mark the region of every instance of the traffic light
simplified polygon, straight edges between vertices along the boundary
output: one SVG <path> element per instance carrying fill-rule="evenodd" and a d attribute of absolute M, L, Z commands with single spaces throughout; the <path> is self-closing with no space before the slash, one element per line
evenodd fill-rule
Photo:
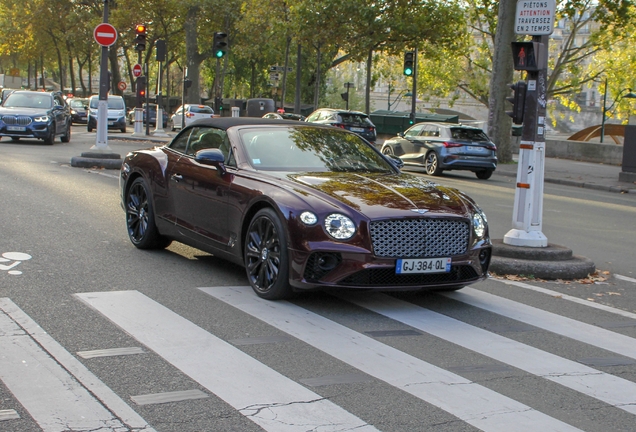
<path fill-rule="evenodd" d="M 413 125 L 415 122 L 415 113 L 413 112 L 412 111 L 409 115 L 409 125 Z"/>
<path fill-rule="evenodd" d="M 155 42 L 156 50 L 156 59 L 157 61 L 161 62 L 165 61 L 166 55 L 166 41 L 160 39 Z"/>
<path fill-rule="evenodd" d="M 538 71 L 543 67 L 545 67 L 545 61 L 541 55 L 544 45 L 538 42 L 528 41 L 530 42 L 512 42 L 511 45 L 513 57 L 513 66 L 515 70 Z"/>
<path fill-rule="evenodd" d="M 413 76 L 414 72 L 414 52 L 405 52 L 404 57 L 403 74 L 406 76 Z"/>
<path fill-rule="evenodd" d="M 145 102 L 146 96 L 146 76 L 139 76 L 136 81 L 136 107 L 141 108 Z"/>
<path fill-rule="evenodd" d="M 213 54 L 215 58 L 222 58 L 227 52 L 228 45 L 227 40 L 227 34 L 222 32 L 215 32 L 213 42 Z"/>
<path fill-rule="evenodd" d="M 513 91 L 513 96 L 506 98 L 507 101 L 512 103 L 512 111 L 506 111 L 506 114 L 512 117 L 513 124 L 523 124 L 523 120 L 525 107 L 525 102 L 527 87 L 527 83 L 524 81 L 518 81 L 517 83 L 508 85 Z"/>
<path fill-rule="evenodd" d="M 147 29 L 146 24 L 137 24 L 135 27 L 136 36 L 135 41 L 136 47 L 135 45 L 135 50 L 141 52 L 145 51 L 146 47 Z"/>

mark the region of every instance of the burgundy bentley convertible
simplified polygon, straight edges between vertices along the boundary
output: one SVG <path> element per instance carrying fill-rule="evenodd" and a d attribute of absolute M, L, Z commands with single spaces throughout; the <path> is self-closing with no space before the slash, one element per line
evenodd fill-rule
<path fill-rule="evenodd" d="M 165 248 L 174 240 L 208 252 L 245 267 L 248 280 L 257 295 L 267 299 L 287 298 L 297 291 L 324 288 L 395 290 L 454 290 L 486 278 L 491 255 L 491 244 L 485 215 L 470 197 L 455 189 L 440 186 L 419 176 L 401 173 L 399 161 L 382 154 L 358 135 L 339 128 L 286 120 L 254 118 L 218 118 L 198 121 L 186 127 L 168 145 L 130 152 L 122 164 L 120 183 L 128 233 L 133 244 L 140 249 Z"/>

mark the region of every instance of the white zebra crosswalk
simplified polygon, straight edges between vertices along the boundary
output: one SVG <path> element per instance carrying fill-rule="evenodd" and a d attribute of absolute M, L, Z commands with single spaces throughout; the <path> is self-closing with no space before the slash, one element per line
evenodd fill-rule
<path fill-rule="evenodd" d="M 457 419 L 456 427 L 447 424 L 439 430 L 528 431 L 596 431 L 601 423 L 605 430 L 631 430 L 624 423 L 636 424 L 636 384 L 633 372 L 618 374 L 596 368 L 413 303 L 382 293 L 334 293 L 332 300 L 404 326 L 471 355 L 477 355 L 561 389 L 568 397 L 597 402 L 594 409 L 610 412 L 623 423 L 576 421 L 570 413 L 560 414 L 515 393 L 466 378 L 455 368 L 443 367 L 335 320 L 299 305 L 303 302 L 272 302 L 259 299 L 248 286 L 199 288 L 205 300 L 229 307 L 234 315 L 257 321 L 359 373 L 351 382 L 375 382 Z M 203 390 L 223 401 L 255 426 L 266 431 L 364 431 L 431 430 L 431 426 L 416 429 L 384 424 L 341 398 L 330 399 L 303 380 L 294 379 L 249 354 L 239 342 L 221 338 L 137 290 L 81 293 L 75 296 L 175 369 L 200 385 Z M 9 299 L 0 299 L 0 379 L 20 406 L 6 406 L 0 397 L 0 432 L 26 421 L 16 411 L 26 412 L 43 432 L 86 431 L 161 431 L 151 418 L 143 418 L 137 413 L 140 399 L 146 404 L 169 402 L 183 404 L 208 395 L 198 390 L 140 396 L 118 395 L 79 361 L 112 353 L 140 353 L 140 348 L 101 350 L 70 354 Z M 636 359 L 636 339 L 631 337 L 472 288 L 442 295 L 450 301 L 546 331 L 572 343 L 617 354 L 627 359 Z M 399 406 L 386 408 L 399 412 Z"/>

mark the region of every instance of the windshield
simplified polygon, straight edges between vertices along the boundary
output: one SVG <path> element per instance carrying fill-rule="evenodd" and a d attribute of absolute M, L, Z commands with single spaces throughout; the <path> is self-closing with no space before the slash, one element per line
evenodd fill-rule
<path fill-rule="evenodd" d="M 124 102 L 122 98 L 110 98 L 109 96 L 108 101 L 108 109 L 113 110 L 121 110 L 125 109 Z M 98 109 L 99 98 L 95 97 L 93 97 L 90 101 L 90 108 L 94 109 Z"/>
<path fill-rule="evenodd" d="M 301 171 L 328 172 L 394 172 L 392 165 L 382 156 L 357 135 L 342 130 L 299 126 L 299 127 L 266 128 L 258 129 L 251 128 L 241 131 L 241 138 L 247 152 L 250 163 L 255 168 L 261 170 L 284 171 L 296 172 Z"/>
<path fill-rule="evenodd" d="M 43 93 L 11 93 L 4 102 L 3 107 L 10 107 L 33 108 L 42 108 L 47 109 L 52 107 L 53 100 L 51 96 Z"/>
<path fill-rule="evenodd" d="M 86 101 L 78 100 L 71 100 L 70 105 L 73 108 L 84 108 L 85 104 L 86 106 Z"/>

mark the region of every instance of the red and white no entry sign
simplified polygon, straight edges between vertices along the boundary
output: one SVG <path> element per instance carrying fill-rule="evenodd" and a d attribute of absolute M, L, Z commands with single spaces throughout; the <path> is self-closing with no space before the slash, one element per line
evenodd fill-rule
<path fill-rule="evenodd" d="M 135 64 L 132 70 L 134 77 L 140 77 L 142 73 L 142 68 L 140 64 Z"/>
<path fill-rule="evenodd" d="M 99 45 L 107 47 L 112 45 L 116 42 L 117 38 L 117 32 L 115 28 L 111 24 L 107 23 L 100 23 L 94 30 L 94 38 Z"/>

